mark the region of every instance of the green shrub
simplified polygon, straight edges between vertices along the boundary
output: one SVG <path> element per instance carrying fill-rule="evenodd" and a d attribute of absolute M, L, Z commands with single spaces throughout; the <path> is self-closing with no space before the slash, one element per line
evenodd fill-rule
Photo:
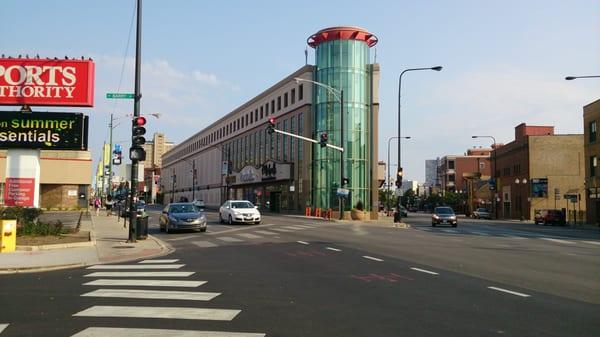
<path fill-rule="evenodd" d="M 17 219 L 17 227 L 23 226 L 26 224 L 36 222 L 36 221 L 40 214 L 42 214 L 42 210 L 38 208 L 30 208 L 18 207 L 6 207 L 0 208 L 0 219 Z"/>
<path fill-rule="evenodd" d="M 364 206 L 362 202 L 362 201 L 359 200 L 357 203 L 355 208 L 360 211 L 363 211 L 364 210 Z"/>
<path fill-rule="evenodd" d="M 18 228 L 17 233 L 18 236 L 25 235 L 38 236 L 59 235 L 63 232 L 62 227 L 63 227 L 61 222 L 57 222 L 56 224 L 35 222 L 29 222 Z"/>

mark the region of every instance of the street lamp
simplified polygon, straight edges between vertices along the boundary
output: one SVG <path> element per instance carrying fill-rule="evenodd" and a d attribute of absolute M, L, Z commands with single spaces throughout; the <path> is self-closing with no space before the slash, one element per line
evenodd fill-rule
<path fill-rule="evenodd" d="M 521 188 L 517 187 L 519 190 L 519 211 L 521 220 L 523 218 L 523 214 L 522 205 L 523 205 L 522 198 L 522 194 L 520 189 Z M 520 181 L 519 178 L 516 178 L 515 180 L 515 184 L 518 186 L 519 186 L 519 184 L 522 184 L 524 187 L 527 182 L 527 180 L 526 178 L 522 178 Z"/>
<path fill-rule="evenodd" d="M 340 146 L 345 149 L 344 142 L 344 106 L 343 102 L 344 98 L 344 94 L 343 89 L 337 89 L 325 84 L 319 82 L 301 78 L 294 78 L 296 83 L 303 82 L 308 82 L 323 88 L 334 95 L 338 100 L 340 104 Z M 344 176 L 344 149 L 340 153 L 340 188 L 343 188 L 345 179 Z M 339 220 L 343 219 L 344 206 L 343 203 L 343 197 L 340 196 L 339 201 L 340 205 L 339 206 Z"/>
<path fill-rule="evenodd" d="M 497 143 L 494 137 L 492 136 L 477 135 L 473 135 L 472 138 L 489 138 L 493 140 L 493 146 L 492 144 L 494 154 L 493 163 L 494 161 L 493 168 L 491 174 L 495 181 L 496 177 L 497 163 L 496 159 L 497 155 L 496 150 L 497 152 Z M 495 192 L 492 196 L 493 210 L 496 219 L 498 218 L 497 209 L 496 199 Z M 497 188 L 497 184 L 494 180 L 494 186 L 496 190 Z"/>
<path fill-rule="evenodd" d="M 435 67 L 423 68 L 411 68 L 403 70 L 400 74 L 398 84 L 398 151 L 398 171 L 402 170 L 401 161 L 401 138 L 402 140 L 401 133 L 401 86 L 402 76 L 407 72 L 411 71 L 430 70 L 436 71 L 440 71 L 444 68 L 441 66 L 433 66 Z M 399 216 L 398 218 L 398 222 L 401 222 L 400 201 L 398 203 L 397 212 Z"/>
<path fill-rule="evenodd" d="M 569 76 L 565 77 L 565 80 L 573 80 L 583 78 L 600 78 L 600 75 L 591 75 L 587 76 Z"/>
<path fill-rule="evenodd" d="M 388 216 L 389 216 L 390 206 L 390 184 L 391 186 L 390 175 L 391 168 L 390 161 L 390 144 L 391 140 L 396 139 L 398 139 L 397 135 L 392 137 L 388 138 L 387 155 L 387 201 L 386 203 Z M 405 137 L 401 137 L 404 139 L 411 139 L 410 135 Z"/>

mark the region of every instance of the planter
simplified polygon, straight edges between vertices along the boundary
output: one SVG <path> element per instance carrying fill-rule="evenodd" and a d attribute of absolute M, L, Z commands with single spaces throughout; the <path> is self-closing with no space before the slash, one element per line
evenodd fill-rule
<path fill-rule="evenodd" d="M 364 220 L 365 216 L 365 212 L 361 210 L 353 209 L 351 211 L 351 216 L 352 220 Z"/>

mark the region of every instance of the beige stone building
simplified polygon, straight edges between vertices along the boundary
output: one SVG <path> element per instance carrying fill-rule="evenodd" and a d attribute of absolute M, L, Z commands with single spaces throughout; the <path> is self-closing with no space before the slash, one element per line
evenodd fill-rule
<path fill-rule="evenodd" d="M 587 223 L 600 224 L 600 172 L 598 166 L 598 161 L 600 158 L 600 141 L 598 133 L 598 125 L 600 122 L 600 99 L 583 107 L 584 133 L 585 176 L 586 191 Z"/>
<path fill-rule="evenodd" d="M 92 179 L 92 160 L 90 151 L 62 151 L 40 150 L 40 207 L 47 209 L 70 209 L 83 208 L 87 207 L 88 199 L 88 192 Z M 0 205 L 4 204 L 4 184 L 6 172 L 6 162 L 7 150 L 0 150 Z"/>
<path fill-rule="evenodd" d="M 165 135 L 162 133 L 154 133 L 152 141 L 148 141 L 142 146 L 146 152 L 146 159 L 144 162 L 140 162 L 146 169 L 153 168 L 162 168 L 162 158 L 163 154 L 170 150 L 174 146 L 174 142 L 167 142 Z"/>

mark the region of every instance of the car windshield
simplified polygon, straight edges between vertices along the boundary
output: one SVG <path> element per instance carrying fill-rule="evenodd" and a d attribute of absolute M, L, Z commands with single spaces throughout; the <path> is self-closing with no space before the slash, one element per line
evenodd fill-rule
<path fill-rule="evenodd" d="M 236 209 L 243 209 L 254 208 L 254 206 L 252 203 L 244 201 L 240 201 L 242 202 L 232 202 L 231 204 L 231 208 Z"/>
<path fill-rule="evenodd" d="M 170 213 L 176 213 L 174 214 L 181 213 L 196 213 L 200 212 L 199 208 L 192 204 L 181 204 L 179 205 L 172 205 L 170 208 Z"/>
<path fill-rule="evenodd" d="M 440 207 L 435 209 L 435 212 L 439 214 L 454 214 L 453 210 L 449 207 Z"/>

